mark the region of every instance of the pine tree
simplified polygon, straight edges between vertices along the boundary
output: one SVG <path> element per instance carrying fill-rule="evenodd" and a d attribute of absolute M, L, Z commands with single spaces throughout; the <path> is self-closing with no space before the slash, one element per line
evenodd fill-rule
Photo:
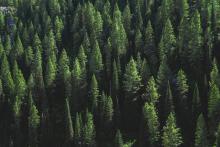
<path fill-rule="evenodd" d="M 210 79 L 211 81 L 210 82 L 219 86 L 219 81 L 220 79 L 219 72 L 216 59 L 214 59 L 213 62 L 212 66 L 213 64 L 212 70 L 210 74 Z"/>
<path fill-rule="evenodd" d="M 69 66 L 70 62 L 69 64 L 69 59 L 67 55 L 65 48 L 62 52 L 58 62 L 58 74 L 57 72 L 59 80 L 61 80 L 61 81 L 64 85 L 64 87 L 63 86 L 62 84 L 63 89 L 64 88 L 64 95 L 67 97 L 71 97 L 71 74 Z"/>
<path fill-rule="evenodd" d="M 30 67 L 31 63 L 32 65 L 34 55 L 33 54 L 33 50 L 31 46 L 28 46 L 27 49 L 24 50 L 24 55 L 25 53 L 24 57 L 25 55 L 25 60 L 24 58 L 26 66 Z"/>
<path fill-rule="evenodd" d="M 97 76 L 100 75 L 101 71 L 103 70 L 103 66 L 102 55 L 100 51 L 99 45 L 97 41 L 96 41 L 94 46 L 90 57 L 89 64 L 91 74 L 96 74 Z"/>
<path fill-rule="evenodd" d="M 26 85 L 26 81 L 25 80 L 22 72 L 18 67 L 16 60 L 14 63 L 13 72 L 13 79 L 15 86 L 16 92 L 15 90 L 15 95 L 19 97 L 21 99 L 23 99 L 26 93 L 26 89 L 27 89 Z"/>
<path fill-rule="evenodd" d="M 107 127 L 112 121 L 113 119 L 113 113 L 114 113 L 113 109 L 113 105 L 112 98 L 109 96 L 107 96 L 105 101 L 104 110 L 104 114 L 103 118 L 104 116 L 104 121 Z"/>
<path fill-rule="evenodd" d="M 177 85 L 178 95 L 181 100 L 179 101 L 186 101 L 186 100 L 188 96 L 189 87 L 187 83 L 187 79 L 184 71 L 183 70 L 179 70 L 177 76 Z"/>
<path fill-rule="evenodd" d="M 114 141 L 114 147 L 123 147 L 123 140 L 122 135 L 120 131 L 121 130 L 117 130 Z"/>
<path fill-rule="evenodd" d="M 0 14 L 0 32 L 2 33 L 4 31 L 5 23 L 4 15 L 1 11 Z"/>
<path fill-rule="evenodd" d="M 163 108 L 164 114 L 163 112 L 164 116 L 163 118 L 162 118 L 164 122 L 166 120 L 171 112 L 173 113 L 175 112 L 174 110 L 174 106 L 173 97 L 171 89 L 170 83 L 168 80 L 167 85 L 167 87 L 166 94 L 163 106 L 164 106 Z"/>
<path fill-rule="evenodd" d="M 55 16 L 59 14 L 61 10 L 60 9 L 60 5 L 58 0 L 49 0 L 48 3 L 49 8 L 50 12 L 50 15 L 54 17 Z"/>
<path fill-rule="evenodd" d="M 196 119 L 201 112 L 201 104 L 200 95 L 197 83 L 196 83 L 194 87 L 193 95 L 192 104 L 192 109 L 193 117 Z"/>
<path fill-rule="evenodd" d="M 175 117 L 173 113 L 170 113 L 170 114 L 166 122 L 166 126 L 163 127 L 162 143 L 164 147 L 177 147 L 181 145 L 182 143 L 182 137 L 180 131 L 180 130 L 178 127 L 177 129 Z"/>
<path fill-rule="evenodd" d="M 142 34 L 140 30 L 141 29 L 137 29 L 135 33 L 134 46 L 135 50 L 134 48 L 134 55 L 138 55 L 136 54 L 141 51 L 143 46 L 143 41 Z"/>
<path fill-rule="evenodd" d="M 81 89 L 82 81 L 81 76 L 82 72 L 80 66 L 80 64 L 78 58 L 75 58 L 75 59 L 72 72 L 72 97 L 73 97 L 70 102 L 71 102 L 71 105 L 75 111 L 78 111 L 82 102 L 80 101 L 79 97 L 81 97 L 80 93 Z"/>
<path fill-rule="evenodd" d="M 195 71 L 198 71 L 194 69 L 199 69 L 200 72 L 200 67 L 203 55 L 204 54 L 202 48 L 202 31 L 201 24 L 200 15 L 197 9 L 194 13 L 190 23 L 190 40 L 188 46 L 189 51 L 189 55 L 188 55 L 191 65 Z"/>
<path fill-rule="evenodd" d="M 157 75 L 157 83 L 159 87 L 158 90 L 159 88 L 159 92 L 161 95 L 165 95 L 166 90 L 165 92 L 166 87 L 165 89 L 165 87 L 167 86 L 167 81 L 169 80 L 170 76 L 170 71 L 169 67 L 167 63 L 167 59 L 168 58 L 164 57 L 160 65 Z"/>
<path fill-rule="evenodd" d="M 64 27 L 64 25 L 62 19 L 61 19 L 57 16 L 55 19 L 55 25 L 54 23 L 55 29 L 55 37 L 57 42 L 60 48 L 62 41 L 62 35 Z"/>
<path fill-rule="evenodd" d="M 79 50 L 77 58 L 78 58 L 80 65 L 80 66 L 82 73 L 81 72 L 82 76 L 82 79 L 86 79 L 87 69 L 86 70 L 87 60 L 87 56 L 85 52 L 84 46 L 81 45 Z"/>
<path fill-rule="evenodd" d="M 51 58 L 49 58 L 46 66 L 47 68 L 46 67 L 45 79 L 45 83 L 47 88 L 51 88 L 55 86 L 54 83 L 55 85 L 54 81 L 55 83 L 56 74 L 56 70 L 54 64 L 53 62 L 52 64 Z"/>
<path fill-rule="evenodd" d="M 220 102 L 220 93 L 219 89 L 216 84 L 210 84 L 210 89 L 208 103 L 208 111 L 209 117 L 211 117 L 215 116 L 218 111 L 218 109 Z"/>
<path fill-rule="evenodd" d="M 115 59 L 113 62 L 113 66 L 112 81 L 112 95 L 115 100 L 117 96 L 119 91 L 119 76 L 117 67 Z"/>
<path fill-rule="evenodd" d="M 19 36 L 18 34 L 16 37 L 15 44 L 14 50 L 13 48 L 12 51 L 11 53 L 12 53 L 14 57 L 12 58 L 16 59 L 19 58 L 17 59 L 21 59 L 22 55 L 23 55 L 24 51 L 23 45 Z"/>
<path fill-rule="evenodd" d="M 188 0 L 180 0 L 179 3 L 179 12 L 180 18 L 187 17 L 189 16 L 189 5 L 187 1 Z"/>
<path fill-rule="evenodd" d="M 86 120 L 85 125 L 83 131 L 83 135 L 84 143 L 89 146 L 94 146 L 96 144 L 95 139 L 95 135 L 96 137 L 95 132 L 96 134 L 95 129 L 95 128 L 93 120 L 93 115 L 89 112 L 87 112 L 86 115 Z"/>
<path fill-rule="evenodd" d="M 79 144 L 82 139 L 82 121 L 81 114 L 80 113 L 76 113 L 76 116 L 74 130 L 74 141 L 76 145 L 80 145 Z"/>
<path fill-rule="evenodd" d="M 148 82 L 147 87 L 147 94 L 149 99 L 149 103 L 150 102 L 154 104 L 158 102 L 160 96 L 158 92 L 158 88 L 153 77 L 151 77 Z"/>
<path fill-rule="evenodd" d="M 141 64 L 141 68 L 140 73 L 143 83 L 146 84 L 148 80 L 149 80 L 151 75 L 152 75 L 149 65 L 149 64 L 145 58 Z"/>
<path fill-rule="evenodd" d="M 158 53 L 157 53 L 155 40 L 154 31 L 152 27 L 152 25 L 150 21 L 148 21 L 147 26 L 145 30 L 144 37 L 144 52 L 147 57 L 149 60 L 149 64 L 153 73 L 156 74 L 157 70 L 156 65 L 157 67 L 158 61 L 158 56 L 157 58 Z"/>
<path fill-rule="evenodd" d="M 116 55 L 125 55 L 127 51 L 126 50 L 126 49 L 128 42 L 126 33 L 122 22 L 122 18 L 121 13 L 119 9 L 117 3 L 114 8 L 113 17 L 113 23 L 111 29 L 110 38 L 113 49 L 113 53 Z"/>
<path fill-rule="evenodd" d="M 73 128 L 72 118 L 71 115 L 69 103 L 68 99 L 65 99 L 65 113 L 66 117 L 65 115 L 66 121 L 66 131 L 65 129 L 66 133 L 66 142 L 69 144 L 71 144 L 73 140 L 74 135 Z"/>
<path fill-rule="evenodd" d="M 1 76 L 3 84 L 4 93 L 5 93 L 7 97 L 9 97 L 13 95 L 14 89 L 15 87 L 14 82 L 12 78 L 12 75 L 11 74 L 9 65 L 6 55 L 4 54 L 2 59 L 1 66 Z"/>
<path fill-rule="evenodd" d="M 157 111 L 153 103 L 146 103 L 143 110 L 144 120 L 145 124 L 146 123 L 149 136 L 149 141 L 151 146 L 156 146 L 156 145 L 159 140 L 159 124 Z"/>
<path fill-rule="evenodd" d="M 201 113 L 199 117 L 198 117 L 196 129 L 195 136 L 195 147 L 205 147 L 209 146 L 207 138 L 207 130 L 204 118 L 202 114 Z"/>
<path fill-rule="evenodd" d="M 126 67 L 124 77 L 123 86 L 126 93 L 125 93 L 127 97 L 131 97 L 134 94 L 140 89 L 141 85 L 141 78 L 138 72 L 136 63 L 132 57 Z"/>
<path fill-rule="evenodd" d="M 89 96 L 90 94 L 89 107 L 91 111 L 92 113 L 93 111 L 93 113 L 97 111 L 98 101 L 99 91 L 98 84 L 96 78 L 95 74 L 94 76 L 93 74 L 90 87 Z"/>
<path fill-rule="evenodd" d="M 29 109 L 30 113 L 29 111 L 28 121 L 29 135 L 29 145 L 34 147 L 37 146 L 39 145 L 37 145 L 38 143 L 38 128 L 40 125 L 40 118 L 39 113 L 35 105 L 31 104 L 30 111 Z"/>
<path fill-rule="evenodd" d="M 8 55 L 9 55 L 12 49 L 12 44 L 11 39 L 9 35 L 7 35 L 6 38 L 4 47 L 5 49 L 5 54 Z"/>
<path fill-rule="evenodd" d="M 162 32 L 162 36 L 159 44 L 160 54 L 159 53 L 160 57 L 161 62 L 163 58 L 166 55 L 168 58 L 173 57 L 174 57 L 174 55 L 176 48 L 176 39 L 172 25 L 170 20 L 168 19 L 165 24 L 164 28 Z"/>
<path fill-rule="evenodd" d="M 127 34 L 129 37 L 131 25 L 131 19 L 132 17 L 130 8 L 129 3 L 127 3 L 123 11 L 122 17 L 123 17 L 122 21 L 123 19 L 123 24 Z"/>

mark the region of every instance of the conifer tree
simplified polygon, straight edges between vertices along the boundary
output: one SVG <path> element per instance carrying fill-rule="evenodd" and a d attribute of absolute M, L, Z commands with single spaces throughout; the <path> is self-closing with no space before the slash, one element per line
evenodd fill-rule
<path fill-rule="evenodd" d="M 176 126 L 176 122 L 175 117 L 173 113 L 170 113 L 170 114 L 166 122 L 166 126 L 163 127 L 162 143 L 164 147 L 177 147 L 181 145 L 182 143 L 182 137 L 180 131 L 180 129 Z"/>
<path fill-rule="evenodd" d="M 23 99 L 26 93 L 26 87 L 27 89 L 26 84 L 26 82 L 23 75 L 22 71 L 18 68 L 17 62 L 15 60 L 13 70 L 13 79 L 15 86 L 16 92 L 15 90 L 15 95 L 19 97 L 21 99 Z"/>
<path fill-rule="evenodd" d="M 30 67 L 31 63 L 32 64 L 34 56 L 32 47 L 30 46 L 28 46 L 27 49 L 24 50 L 24 55 L 25 53 L 24 57 L 25 55 L 25 60 L 24 58 L 26 66 Z"/>
<path fill-rule="evenodd" d="M 168 81 L 170 77 L 169 78 L 170 74 L 170 70 L 169 67 L 167 63 L 167 58 L 168 57 L 164 56 L 162 61 L 161 62 L 157 75 L 157 83 L 159 87 L 158 90 L 159 88 L 159 92 L 161 95 L 165 95 L 165 88 L 167 85 L 167 81 Z"/>
<path fill-rule="evenodd" d="M 200 116 L 198 117 L 196 129 L 195 136 L 195 147 L 205 147 L 209 146 L 207 138 L 207 130 L 205 122 L 203 115 L 204 114 L 200 114 Z"/>
<path fill-rule="evenodd" d="M 122 135 L 120 131 L 121 130 L 117 130 L 114 141 L 114 147 L 123 147 L 123 140 Z"/>
<path fill-rule="evenodd" d="M 113 17 L 113 23 L 111 29 L 110 38 L 113 49 L 113 53 L 116 55 L 125 55 L 127 51 L 126 52 L 126 48 L 128 43 L 127 37 L 122 21 L 121 11 L 119 9 L 117 3 L 114 8 Z"/>
<path fill-rule="evenodd" d="M 126 93 L 127 98 L 128 97 L 129 97 L 133 96 L 131 95 L 134 94 L 140 89 L 141 85 L 141 78 L 138 72 L 136 63 L 132 57 L 126 67 L 124 77 L 123 86 Z"/>
<path fill-rule="evenodd" d="M 12 75 L 11 74 L 9 65 L 6 55 L 4 54 L 2 59 L 1 66 L 1 76 L 3 84 L 4 93 L 9 97 L 13 95 L 13 92 L 15 87 L 14 82 L 12 78 Z"/>
<path fill-rule="evenodd" d="M 151 146 L 152 146 L 156 145 L 159 139 L 159 123 L 158 118 L 157 111 L 153 103 L 146 103 L 143 110 L 144 120 L 145 124 L 146 123 L 149 136 L 149 141 Z"/>
<path fill-rule="evenodd" d="M 91 111 L 91 112 L 95 113 L 97 110 L 98 100 L 99 92 L 98 83 L 96 79 L 96 77 L 97 76 L 93 75 L 91 81 L 90 90 L 89 92 L 90 96 L 89 103 L 89 107 Z"/>
<path fill-rule="evenodd" d="M 4 47 L 5 49 L 5 54 L 8 55 L 9 55 L 12 49 L 12 44 L 11 39 L 9 35 L 7 35 L 6 38 Z"/>
<path fill-rule="evenodd" d="M 116 62 L 114 59 L 113 66 L 112 81 L 112 93 L 114 100 L 117 96 L 119 91 L 119 76 L 117 67 Z"/>
<path fill-rule="evenodd" d="M 156 74 L 157 68 L 154 66 L 157 66 L 158 62 L 158 56 L 157 58 L 158 53 L 156 49 L 156 45 L 155 40 L 154 31 L 152 27 L 152 25 L 150 21 L 148 21 L 147 26 L 145 30 L 144 37 L 144 52 L 146 55 L 149 61 L 150 66 L 153 73 Z"/>
<path fill-rule="evenodd" d="M 189 49 L 190 52 L 188 56 L 192 67 L 193 67 L 194 70 L 197 69 L 201 70 L 200 69 L 200 67 L 203 55 L 202 45 L 202 31 L 201 24 L 200 15 L 197 9 L 194 13 L 190 23 L 190 36 L 191 34 L 190 40 L 188 45 Z"/>
<path fill-rule="evenodd" d="M 210 82 L 219 86 L 219 82 L 220 78 L 219 76 L 219 72 L 216 59 L 213 60 L 213 65 L 210 75 L 210 79 L 211 81 Z"/>
<path fill-rule="evenodd" d="M 84 81 L 85 82 L 86 82 L 87 68 L 86 69 L 87 61 L 87 55 L 86 55 L 84 47 L 81 45 L 79 50 L 77 58 L 78 58 L 80 64 L 81 72 L 81 77 Z"/>
<path fill-rule="evenodd" d="M 96 144 L 95 139 L 96 135 L 95 128 L 93 120 L 93 116 L 92 113 L 88 112 L 86 112 L 86 120 L 85 125 L 83 131 L 83 136 L 84 134 L 83 138 L 86 145 L 90 146 L 94 146 Z"/>
<path fill-rule="evenodd" d="M 57 72 L 59 80 L 61 80 L 61 81 L 64 85 L 64 91 L 63 91 L 65 96 L 67 97 L 71 97 L 71 74 L 69 66 L 70 62 L 69 64 L 69 59 L 68 57 L 65 49 L 64 48 L 59 59 L 58 64 L 58 74 Z M 63 88 L 63 85 L 62 86 Z"/>
<path fill-rule="evenodd" d="M 62 19 L 61 19 L 57 16 L 55 20 L 55 37 L 57 42 L 59 46 L 60 47 L 61 47 L 62 39 L 62 34 L 64 27 L 64 25 Z"/>
<path fill-rule="evenodd" d="M 193 95 L 192 104 L 192 111 L 194 119 L 196 119 L 201 112 L 201 104 L 200 95 L 197 83 L 196 83 L 194 87 Z"/>
<path fill-rule="evenodd" d="M 150 102 L 154 104 L 158 102 L 160 96 L 158 92 L 158 88 L 153 77 L 151 77 L 148 82 L 147 87 L 147 94 Z"/>
<path fill-rule="evenodd" d="M 74 141 L 77 146 L 80 142 L 82 138 L 82 124 L 83 126 L 82 121 L 81 114 L 80 113 L 76 113 L 76 116 L 74 130 Z"/>
<path fill-rule="evenodd" d="M 103 69 L 102 54 L 101 54 L 98 42 L 96 40 L 94 47 L 93 47 L 89 62 L 89 65 L 91 74 L 96 74 L 97 76 L 100 75 L 100 74 Z"/>
<path fill-rule="evenodd" d="M 189 87 L 187 83 L 187 79 L 184 71 L 183 70 L 179 70 L 177 76 L 177 85 L 178 95 L 181 100 L 182 98 L 182 101 L 186 101 L 186 100 L 188 96 Z"/>
<path fill-rule="evenodd" d="M 40 118 L 39 113 L 35 105 L 33 104 L 31 104 L 30 110 L 28 118 L 28 122 L 29 136 L 29 145 L 34 147 L 37 146 L 38 142 L 38 128 L 40 125 Z"/>
<path fill-rule="evenodd" d="M 175 37 L 173 28 L 170 20 L 168 19 L 165 24 L 164 29 L 163 28 L 161 39 L 159 44 L 160 54 L 160 60 L 162 60 L 165 55 L 166 55 L 168 58 L 173 57 L 174 54 L 176 49 L 176 37 Z"/>
<path fill-rule="evenodd" d="M 149 65 L 149 64 L 145 58 L 141 64 L 141 68 L 140 73 L 143 83 L 146 84 L 148 80 L 149 80 L 151 75 L 152 75 Z"/>
<path fill-rule="evenodd" d="M 166 94 L 163 106 L 164 116 L 162 119 L 163 119 L 164 122 L 168 117 L 171 112 L 173 113 L 175 112 L 174 109 L 173 95 L 171 89 L 169 80 L 167 83 L 167 87 Z"/>
<path fill-rule="evenodd" d="M 14 55 L 14 59 L 18 59 L 17 58 L 21 59 L 22 55 L 23 55 L 24 51 L 23 45 L 19 36 L 18 34 L 16 37 L 14 50 L 12 50 L 12 54 Z"/>
<path fill-rule="evenodd" d="M 130 8 L 129 3 L 127 3 L 123 11 L 122 17 L 123 17 L 122 21 L 123 19 L 123 24 L 127 34 L 129 37 L 131 25 L 131 19 L 132 17 Z"/>
<path fill-rule="evenodd" d="M 5 22 L 4 15 L 1 11 L 0 14 L 0 26 L 1 26 L 0 28 L 1 34 L 4 30 Z"/>
<path fill-rule="evenodd" d="M 208 111 L 209 117 L 211 117 L 215 116 L 218 111 L 218 107 L 220 103 L 220 93 L 219 89 L 216 84 L 210 84 L 210 89 L 208 103 Z"/>
<path fill-rule="evenodd" d="M 65 99 L 65 111 L 66 125 L 66 142 L 70 144 L 72 143 L 74 135 L 73 128 L 72 118 L 71 115 L 69 103 L 68 99 Z"/>
<path fill-rule="evenodd" d="M 53 84 L 55 84 L 54 81 L 55 83 L 56 74 L 56 70 L 54 66 L 54 64 L 51 60 L 51 58 L 49 58 L 46 66 L 45 81 L 46 86 L 47 88 L 51 88 L 56 85 Z"/>

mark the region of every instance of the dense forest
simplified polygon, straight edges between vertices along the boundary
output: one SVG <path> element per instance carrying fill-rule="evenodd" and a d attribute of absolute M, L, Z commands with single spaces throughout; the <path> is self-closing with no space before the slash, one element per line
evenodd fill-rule
<path fill-rule="evenodd" d="M 0 147 L 7 147 L 220 147 L 220 80 L 219 65 L 220 59 L 220 0 L 0 0 Z"/>

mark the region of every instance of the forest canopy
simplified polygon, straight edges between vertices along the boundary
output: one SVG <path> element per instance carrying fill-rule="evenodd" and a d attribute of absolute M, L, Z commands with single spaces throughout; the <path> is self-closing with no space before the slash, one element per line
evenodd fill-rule
<path fill-rule="evenodd" d="M 219 72 L 220 52 L 220 0 L 0 0 L 0 140 L 0 147 L 147 147 L 220 147 L 220 76 Z"/>

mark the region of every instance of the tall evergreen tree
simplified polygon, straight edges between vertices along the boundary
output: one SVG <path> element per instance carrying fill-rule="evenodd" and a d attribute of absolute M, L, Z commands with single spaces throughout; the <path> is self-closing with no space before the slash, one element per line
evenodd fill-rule
<path fill-rule="evenodd" d="M 160 96 L 158 92 L 158 88 L 153 77 L 151 77 L 148 82 L 147 87 L 147 94 L 150 102 L 152 102 L 154 104 L 158 102 Z"/>
<path fill-rule="evenodd" d="M 134 94 L 140 89 L 141 85 L 141 78 L 137 70 L 137 66 L 136 63 L 132 57 L 126 67 L 125 71 L 123 84 L 126 96 L 129 97 L 130 97 Z"/>
<path fill-rule="evenodd" d="M 167 120 L 166 124 L 167 125 L 163 127 L 162 143 L 164 147 L 177 147 L 181 145 L 183 141 L 182 142 L 182 137 L 180 131 L 180 130 L 178 127 L 177 129 L 175 117 L 173 113 L 170 113 L 170 114 Z"/>
<path fill-rule="evenodd" d="M 120 131 L 121 130 L 117 130 L 114 141 L 114 147 L 123 147 L 123 140 L 122 135 Z"/>
<path fill-rule="evenodd" d="M 70 145 L 72 144 L 74 135 L 73 128 L 72 118 L 71 115 L 69 103 L 68 99 L 66 99 L 65 102 L 65 113 L 66 117 L 65 115 L 66 121 L 66 131 L 65 129 L 66 133 L 66 142 Z"/>
<path fill-rule="evenodd" d="M 89 107 L 91 111 L 91 112 L 95 113 L 97 110 L 98 102 L 99 90 L 98 83 L 96 79 L 96 77 L 97 76 L 93 75 L 91 81 L 89 95 L 90 95 L 89 99 L 90 97 L 89 102 Z"/>
<path fill-rule="evenodd" d="M 202 114 L 201 113 L 199 117 L 198 117 L 196 129 L 195 136 L 195 147 L 205 147 L 209 146 L 207 138 L 207 130 L 204 118 Z"/>
<path fill-rule="evenodd" d="M 158 141 L 159 141 L 159 123 L 158 118 L 157 111 L 153 103 L 146 103 L 143 110 L 144 120 L 147 126 L 147 130 L 149 135 L 149 141 L 151 146 L 156 146 Z"/>

